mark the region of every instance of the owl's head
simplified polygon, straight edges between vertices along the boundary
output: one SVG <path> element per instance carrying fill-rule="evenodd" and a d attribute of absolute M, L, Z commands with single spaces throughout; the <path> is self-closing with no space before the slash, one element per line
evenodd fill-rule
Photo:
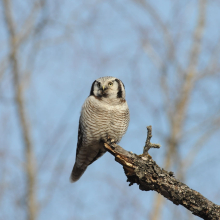
<path fill-rule="evenodd" d="M 113 99 L 116 98 L 125 98 L 125 89 L 124 85 L 121 80 L 118 79 L 114 77 L 106 76 L 107 77 L 103 77 L 99 78 L 93 82 L 90 93 L 90 95 L 92 95 L 96 97 L 101 97 Z"/>

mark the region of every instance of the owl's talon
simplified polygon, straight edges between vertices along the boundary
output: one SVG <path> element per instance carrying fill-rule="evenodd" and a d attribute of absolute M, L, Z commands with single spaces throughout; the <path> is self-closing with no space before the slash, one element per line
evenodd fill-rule
<path fill-rule="evenodd" d="M 114 139 L 110 139 L 112 140 L 109 142 L 114 143 L 115 142 Z"/>

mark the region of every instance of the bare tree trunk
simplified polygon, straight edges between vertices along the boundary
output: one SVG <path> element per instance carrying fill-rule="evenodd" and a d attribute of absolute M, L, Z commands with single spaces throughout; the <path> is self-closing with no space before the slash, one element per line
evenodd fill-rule
<path fill-rule="evenodd" d="M 178 157 L 178 147 L 180 140 L 180 135 L 183 130 L 183 126 L 185 121 L 188 103 L 189 102 L 191 93 L 193 89 L 196 77 L 196 72 L 201 45 L 201 41 L 202 39 L 205 26 L 206 10 L 206 6 L 207 0 L 200 0 L 198 4 L 199 9 L 198 10 L 198 19 L 196 28 L 195 28 L 193 41 L 192 48 L 189 55 L 189 64 L 184 77 L 182 81 L 182 85 L 178 92 L 179 96 L 177 100 L 176 100 L 174 112 L 170 115 L 167 111 L 167 115 L 170 116 L 169 119 L 171 127 L 171 132 L 170 137 L 167 141 L 167 146 L 168 146 L 165 160 L 164 165 L 165 170 L 170 169 L 171 165 L 171 161 L 174 156 Z M 159 194 L 156 195 L 151 216 L 151 220 L 159 220 L 161 212 L 162 205 L 165 200 Z M 179 170 L 179 176 L 183 177 L 183 174 L 181 170 Z M 165 94 L 168 94 L 169 92 L 165 90 Z M 177 160 L 178 163 L 181 163 L 181 160 Z M 179 73 L 181 79 L 181 74 L 185 73 Z M 167 85 L 164 89 L 168 88 Z M 177 167 L 181 167 L 179 164 Z"/>
<path fill-rule="evenodd" d="M 12 68 L 13 80 L 17 110 L 18 118 L 19 116 L 21 130 L 24 143 L 24 149 L 26 160 L 25 170 L 26 172 L 26 186 L 27 192 L 26 190 L 27 204 L 27 220 L 35 220 L 37 215 L 36 187 L 36 172 L 34 154 L 33 145 L 31 139 L 31 135 L 30 128 L 28 124 L 27 113 L 25 113 L 25 109 L 24 96 L 22 89 L 22 85 L 20 81 L 20 72 L 19 68 L 18 57 L 19 45 L 17 45 L 17 41 L 15 25 L 13 18 L 10 4 L 10 0 L 3 0 L 5 20 L 8 31 L 9 36 L 10 56 L 9 60 L 11 68 Z"/>

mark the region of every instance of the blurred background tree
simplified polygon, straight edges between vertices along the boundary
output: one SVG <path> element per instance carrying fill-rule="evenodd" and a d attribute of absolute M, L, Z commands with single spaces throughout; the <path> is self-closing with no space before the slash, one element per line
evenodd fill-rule
<path fill-rule="evenodd" d="M 140 192 L 137 186 L 128 187 L 122 168 L 113 159 L 108 153 L 91 166 L 78 183 L 70 184 L 68 180 L 75 158 L 79 115 L 82 104 L 89 93 L 92 82 L 100 76 L 110 75 L 121 79 L 125 83 L 131 116 L 130 126 L 120 145 L 126 149 L 138 154 L 142 153 L 146 135 L 146 126 L 152 124 L 154 132 L 153 142 L 162 144 L 161 150 L 151 150 L 150 153 L 161 167 L 174 171 L 176 176 L 192 188 L 198 191 L 215 203 L 220 204 L 219 168 L 220 112 L 220 32 L 219 28 L 220 16 L 220 0 L 170 1 L 135 0 L 123 1 L 113 0 L 71 1 L 29 0 L 24 2 L 13 0 L 0 0 L 0 7 L 0 180 L 0 219 L 81 219 L 149 219 L 153 220 L 174 219 L 198 219 L 182 207 L 177 207 L 154 192 Z"/>

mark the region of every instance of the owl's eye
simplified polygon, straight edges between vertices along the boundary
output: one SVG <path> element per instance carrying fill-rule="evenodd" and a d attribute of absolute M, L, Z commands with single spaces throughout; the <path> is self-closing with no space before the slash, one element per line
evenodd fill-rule
<path fill-rule="evenodd" d="M 109 86 L 113 86 L 113 83 L 111 82 L 108 83 Z"/>

